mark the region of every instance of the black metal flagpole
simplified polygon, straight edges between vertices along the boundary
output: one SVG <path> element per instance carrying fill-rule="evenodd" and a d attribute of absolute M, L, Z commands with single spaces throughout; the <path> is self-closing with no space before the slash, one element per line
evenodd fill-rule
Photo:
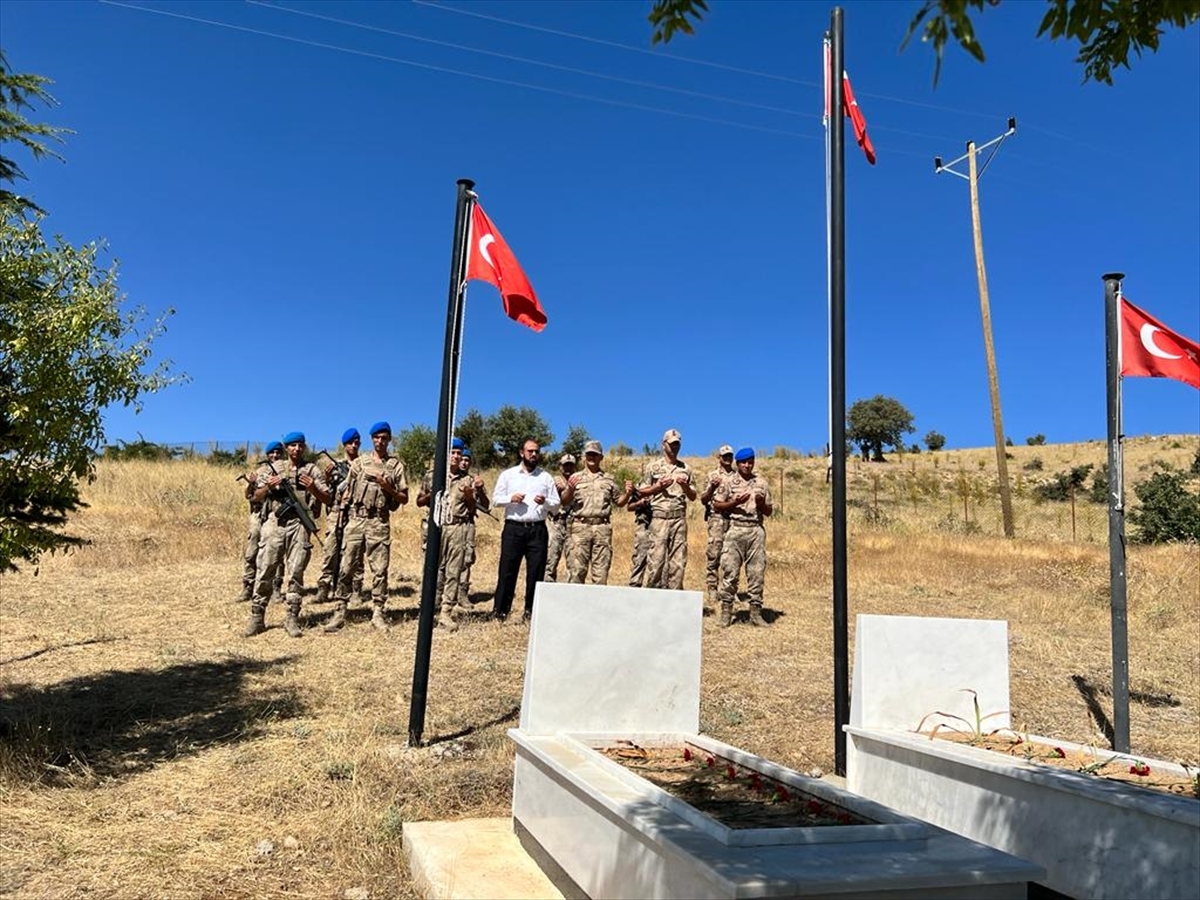
<path fill-rule="evenodd" d="M 832 10 L 830 31 L 831 43 L 829 81 L 829 160 L 830 195 L 829 214 L 830 292 L 830 388 L 832 472 L 832 549 L 835 737 L 835 774 L 846 775 L 846 737 L 843 727 L 849 723 L 849 679 L 845 443 L 845 271 L 844 80 L 843 9 L 836 7 Z"/>
<path fill-rule="evenodd" d="M 1127 627 L 1126 556 L 1124 519 L 1123 448 L 1121 393 L 1122 389 L 1120 347 L 1121 324 L 1119 302 L 1124 273 L 1110 273 L 1102 276 L 1105 284 L 1105 309 L 1108 447 L 1110 593 L 1112 668 L 1113 724 L 1112 748 L 1119 753 L 1128 753 L 1130 749 L 1128 638 Z"/>
<path fill-rule="evenodd" d="M 408 743 L 410 747 L 420 746 L 423 736 L 434 620 L 434 612 L 442 528 L 437 515 L 446 481 L 451 427 L 451 412 L 455 404 L 462 337 L 463 309 L 463 291 L 467 262 L 467 247 L 474 182 L 468 179 L 459 179 L 454 228 L 444 352 L 433 472 L 432 495 L 428 516 L 428 525 L 411 696 Z"/>

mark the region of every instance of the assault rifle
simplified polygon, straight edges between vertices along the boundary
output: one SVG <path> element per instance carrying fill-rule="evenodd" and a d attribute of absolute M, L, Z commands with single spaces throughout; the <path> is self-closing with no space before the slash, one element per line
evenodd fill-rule
<path fill-rule="evenodd" d="M 344 531 L 348 510 L 347 505 L 338 503 L 338 495 L 339 487 L 345 484 L 349 470 L 349 462 L 336 460 L 327 451 L 322 450 L 320 455 L 324 455 L 329 459 L 334 471 L 330 477 L 330 485 L 332 497 L 332 505 L 329 511 L 336 515 L 333 536 L 334 542 L 332 586 L 329 592 L 336 597 L 340 576 Z"/>
<path fill-rule="evenodd" d="M 250 479 L 243 473 L 236 476 L 235 481 L 245 481 L 249 485 Z M 261 466 L 267 464 L 270 460 L 261 460 L 251 464 L 256 469 Z"/>
<path fill-rule="evenodd" d="M 282 490 L 283 497 L 275 517 L 279 523 L 283 524 L 295 518 L 299 518 L 306 531 L 310 534 L 315 534 L 318 529 L 306 503 L 298 496 L 290 479 L 286 478 L 281 481 L 279 486 Z M 266 463 L 274 476 L 279 474 L 269 459 Z"/>

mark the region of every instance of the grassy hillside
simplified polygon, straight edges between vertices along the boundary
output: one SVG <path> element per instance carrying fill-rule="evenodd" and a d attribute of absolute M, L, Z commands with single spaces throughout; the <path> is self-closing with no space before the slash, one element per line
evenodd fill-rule
<path fill-rule="evenodd" d="M 240 637 L 247 606 L 237 603 L 245 512 L 234 472 L 196 461 L 102 463 L 73 529 L 92 544 L 0 580 L 0 893 L 20 897 L 340 897 L 350 887 L 367 887 L 372 897 L 411 896 L 399 843 L 404 821 L 507 814 L 513 758 L 504 731 L 517 722 L 527 631 L 478 618 L 453 635 L 435 633 L 424 749 L 405 747 L 421 568 L 418 512 L 408 506 L 394 521 L 389 637 L 374 632 L 359 609 L 344 632 L 326 636 L 317 628 L 333 611 L 307 594 L 302 619 L 311 631 L 296 641 L 275 627 L 251 641 Z M 1103 441 L 1085 444 L 1013 448 L 1009 468 L 1017 498 L 1017 540 L 999 537 L 994 452 L 989 448 L 906 455 L 884 464 L 850 463 L 849 597 L 851 614 L 875 613 L 1007 619 L 1010 631 L 1013 722 L 1023 730 L 1104 746 L 1104 721 L 1111 715 L 1107 530 L 1104 506 L 1077 500 L 1072 541 L 1070 504 L 1033 501 L 1035 480 L 1106 458 Z M 823 459 L 761 459 L 782 511 L 769 523 L 766 607 L 774 627 L 764 631 L 740 623 L 721 632 L 707 618 L 703 630 L 702 730 L 798 769 L 833 768 L 829 503 Z M 1131 546 L 1128 560 L 1132 743 L 1137 754 L 1200 763 L 1200 546 Z M 1127 486 L 1165 465 L 1187 470 L 1196 454 L 1195 436 L 1131 439 L 1126 452 Z M 494 589 L 499 526 L 485 518 L 480 526 L 474 599 L 487 600 Z M 686 587 L 703 588 L 704 531 L 698 508 L 691 511 Z M 618 516 L 612 583 L 623 583 L 629 571 L 631 517 Z M 283 611 L 272 606 L 267 622 L 278 627 Z M 639 458 L 608 461 L 636 471 Z M 701 475 L 711 462 L 691 459 Z"/>

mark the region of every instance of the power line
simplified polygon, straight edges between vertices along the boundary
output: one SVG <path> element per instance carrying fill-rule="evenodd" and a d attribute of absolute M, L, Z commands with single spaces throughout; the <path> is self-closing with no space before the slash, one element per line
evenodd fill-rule
<path fill-rule="evenodd" d="M 301 38 L 216 20 L 110 0 L 98 0 L 102 4 L 194 22 L 294 43 L 449 74 L 581 100 L 749 130 L 811 140 L 820 140 L 819 136 L 765 126 L 761 126 L 690 113 L 616 100 L 449 68 L 394 56 Z"/>
<path fill-rule="evenodd" d="M 272 10 L 315 19 L 406 39 L 551 69 L 629 85 L 674 93 L 682 95 L 795 116 L 809 115 L 797 110 L 763 104 L 681 88 L 601 73 L 505 53 L 460 44 L 360 22 L 277 5 L 259 0 L 246 0 L 248 4 Z"/>

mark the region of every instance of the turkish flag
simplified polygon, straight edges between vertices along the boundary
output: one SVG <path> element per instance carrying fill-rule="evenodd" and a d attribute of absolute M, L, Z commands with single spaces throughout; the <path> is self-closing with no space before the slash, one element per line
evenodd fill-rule
<path fill-rule="evenodd" d="M 1122 297 L 1120 301 L 1121 329 L 1121 375 L 1173 378 L 1200 389 L 1200 345 L 1172 331 L 1157 320 Z"/>
<path fill-rule="evenodd" d="M 865 119 L 854 97 L 848 74 L 843 73 L 845 110 L 852 122 L 856 142 L 862 149 L 869 164 L 873 165 L 877 162 L 873 145 L 868 134 Z"/>
<path fill-rule="evenodd" d="M 496 287 L 501 294 L 506 314 L 511 318 L 537 332 L 543 330 L 547 322 L 547 317 L 533 289 L 511 250 L 499 232 L 477 202 L 473 206 L 466 278 L 486 281 Z"/>

